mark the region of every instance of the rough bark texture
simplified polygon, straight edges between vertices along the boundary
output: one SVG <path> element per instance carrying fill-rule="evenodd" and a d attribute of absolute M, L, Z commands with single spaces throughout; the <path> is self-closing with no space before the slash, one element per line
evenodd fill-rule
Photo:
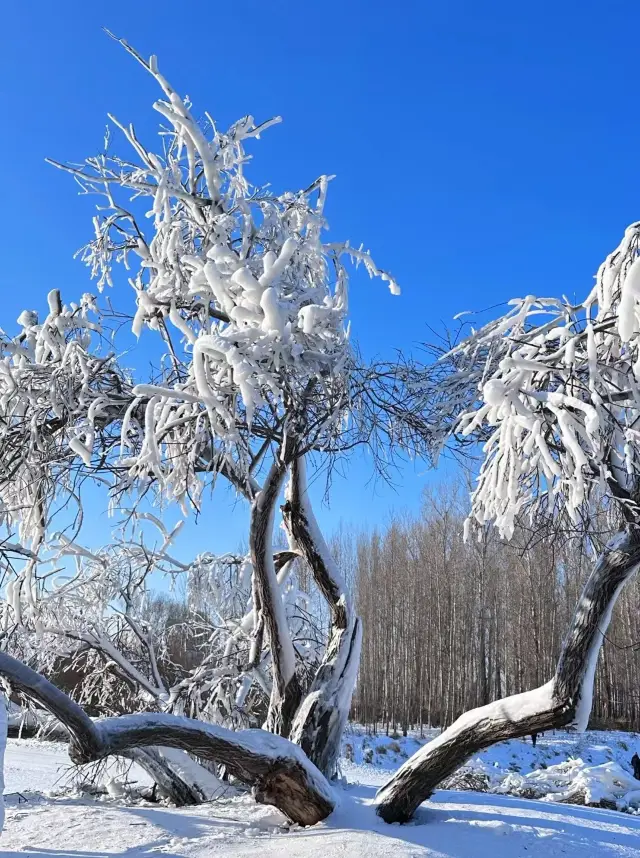
<path fill-rule="evenodd" d="M 312 762 L 329 778 L 335 777 L 342 738 L 348 719 L 351 699 L 356 680 L 362 640 L 362 625 L 356 617 L 355 622 L 340 635 L 340 640 L 335 640 L 336 635 L 332 635 L 323 661 L 308 693 L 297 712 L 291 731 L 291 740 L 299 745 Z"/>
<path fill-rule="evenodd" d="M 361 623 L 354 610 L 351 597 L 335 566 L 329 550 L 317 526 L 308 496 L 305 460 L 300 457 L 291 464 L 291 478 L 286 501 L 282 508 L 284 523 L 293 544 L 309 565 L 317 585 L 329 605 L 331 620 L 329 638 L 324 656 L 308 694 L 302 702 L 292 726 L 291 739 L 302 747 L 305 753 L 326 776 L 331 778 L 335 775 L 341 739 L 347 721 L 360 658 L 362 631 Z"/>
<path fill-rule="evenodd" d="M 302 825 L 312 825 L 323 819 L 333 810 L 334 802 L 331 788 L 321 773 L 306 758 L 299 748 L 281 737 L 260 730 L 250 730 L 237 733 L 212 725 L 171 715 L 150 713 L 110 718 L 94 721 L 75 703 L 46 679 L 6 653 L 0 653 L 0 674 L 7 678 L 13 687 L 37 702 L 57 717 L 69 731 L 71 738 L 69 753 L 72 761 L 78 764 L 88 763 L 112 755 L 131 755 L 132 749 L 162 746 L 182 749 L 199 758 L 223 763 L 229 773 L 242 782 L 253 787 L 258 801 L 275 805 L 292 821 Z"/>
<path fill-rule="evenodd" d="M 581 719 L 588 715 L 596 660 L 616 598 L 624 584 L 636 570 L 640 561 L 640 530 L 633 528 L 622 533 L 609 544 L 598 560 L 581 594 L 571 627 L 565 640 L 555 676 L 546 686 L 469 711 L 404 764 L 377 795 L 378 813 L 386 822 L 404 822 L 409 820 L 421 802 L 428 798 L 443 779 L 450 775 L 472 755 L 498 742 L 573 724 L 579 709 Z M 587 725 L 580 722 L 579 727 L 583 730 Z"/>
<path fill-rule="evenodd" d="M 582 687 L 582 679 L 588 666 L 586 662 L 595 647 L 595 656 L 591 663 L 594 668 L 603 637 L 610 620 L 612 610 L 622 587 L 635 571 L 640 563 L 640 529 L 634 528 L 621 533 L 611 541 L 598 560 L 582 591 L 569 632 L 565 640 L 555 676 L 555 694 L 560 699 L 572 699 L 577 704 Z"/>

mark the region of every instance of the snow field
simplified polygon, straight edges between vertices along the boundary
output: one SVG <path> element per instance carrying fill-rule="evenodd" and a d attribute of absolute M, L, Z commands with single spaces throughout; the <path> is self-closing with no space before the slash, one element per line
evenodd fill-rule
<path fill-rule="evenodd" d="M 640 858 L 640 816 L 597 808 L 523 799 L 504 794 L 440 790 L 420 810 L 411 825 L 386 825 L 375 814 L 373 803 L 377 786 L 422 743 L 418 738 L 369 737 L 360 729 L 352 729 L 345 737 L 345 749 L 353 758 L 340 760 L 347 786 L 339 791 L 339 806 L 326 821 L 310 829 L 290 828 L 276 809 L 255 804 L 250 796 L 228 797 L 195 808 L 179 809 L 137 801 L 111 795 L 92 797 L 70 791 L 71 772 L 64 744 L 9 739 L 6 758 L 6 828 L 0 839 L 0 858 L 103 858 L 107 856 L 189 858 L 254 858 L 393 858 L 515 858 L 557 856 L 568 858 Z M 578 751 L 586 769 L 614 764 L 629 775 L 625 767 L 640 739 L 633 733 L 589 733 L 581 738 L 560 732 L 539 737 L 535 748 L 527 741 L 510 742 L 494 747 L 472 762 L 468 769 L 489 778 L 492 791 L 511 777 L 539 776 L 566 762 L 578 771 L 571 783 L 579 783 Z M 103 774 L 107 783 L 119 774 L 111 766 Z M 133 768 L 127 775 L 129 780 L 141 780 Z M 363 760 L 371 749 L 372 763 Z M 29 801 L 20 801 L 19 790 Z"/>

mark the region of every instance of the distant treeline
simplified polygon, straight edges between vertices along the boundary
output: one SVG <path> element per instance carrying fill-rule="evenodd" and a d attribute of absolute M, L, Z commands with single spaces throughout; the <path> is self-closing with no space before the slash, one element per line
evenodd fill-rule
<path fill-rule="evenodd" d="M 593 563 L 581 541 L 519 530 L 508 545 L 491 534 L 465 544 L 462 537 L 464 505 L 456 488 L 444 489 L 426 498 L 420 516 L 392 519 L 384 529 L 356 536 L 342 528 L 333 539 L 333 549 L 353 586 L 364 625 L 363 656 L 351 714 L 357 720 L 381 730 L 403 730 L 424 725 L 446 726 L 467 709 L 543 684 L 553 675 L 562 641 L 572 617 L 579 593 Z M 618 602 L 599 660 L 591 725 L 640 730 L 640 575 L 627 586 Z"/>

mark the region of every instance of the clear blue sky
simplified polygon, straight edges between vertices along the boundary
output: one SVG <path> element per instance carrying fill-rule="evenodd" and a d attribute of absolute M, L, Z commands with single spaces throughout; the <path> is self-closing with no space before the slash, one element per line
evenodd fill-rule
<path fill-rule="evenodd" d="M 600 259 L 614 246 L 627 223 L 640 217 L 638 158 L 640 127 L 637 88 L 640 3 L 555 0 L 527 4 L 470 0 L 451 2 L 253 2 L 81 2 L 28 0 L 4 5 L 0 51 L 2 123 L 0 232 L 2 243 L 0 324 L 9 330 L 22 307 L 41 307 L 47 290 L 58 286 L 68 300 L 89 288 L 87 273 L 71 254 L 89 236 L 91 201 L 76 198 L 73 183 L 44 163 L 44 156 L 75 161 L 100 149 L 107 111 L 135 124 L 143 138 L 150 141 L 157 118 L 150 105 L 157 96 L 154 83 L 100 28 L 106 25 L 146 54 L 157 53 L 161 68 L 180 92 L 191 95 L 197 112 L 210 111 L 223 126 L 248 112 L 261 120 L 280 113 L 285 120 L 257 143 L 250 177 L 278 188 L 301 188 L 321 173 L 337 173 L 327 211 L 334 236 L 365 242 L 380 265 L 392 271 L 403 288 L 402 298 L 392 298 L 382 285 L 357 277 L 352 294 L 353 329 L 367 355 L 411 348 L 458 311 L 489 306 L 519 294 L 586 294 Z M 401 475 L 398 493 L 367 485 L 368 470 L 360 461 L 334 487 L 331 510 L 320 516 L 325 524 L 343 518 L 357 525 L 384 520 L 390 509 L 416 508 L 427 477 L 410 469 Z M 196 547 L 233 548 L 242 532 L 243 515 L 208 511 L 201 526 L 188 532 Z"/>

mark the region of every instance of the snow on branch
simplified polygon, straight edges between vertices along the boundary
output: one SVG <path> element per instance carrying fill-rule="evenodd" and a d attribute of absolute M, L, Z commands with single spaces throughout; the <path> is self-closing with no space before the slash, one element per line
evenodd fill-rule
<path fill-rule="evenodd" d="M 232 461 L 237 474 L 245 477 L 253 468 L 252 438 L 280 442 L 285 417 L 294 414 L 308 445 L 324 449 L 340 433 L 350 405 L 350 378 L 353 368 L 348 319 L 348 261 L 363 265 L 370 276 L 384 279 L 394 295 L 400 291 L 392 277 L 377 267 L 369 253 L 348 243 L 323 242 L 329 176 L 322 176 L 304 190 L 277 194 L 250 183 L 244 173 L 249 157 L 244 147 L 280 119 L 257 124 L 250 115 L 242 118 L 223 133 L 208 116 L 199 123 L 187 98 L 180 97 L 160 72 L 155 56 L 147 62 L 125 42 L 120 42 L 158 82 L 164 96 L 153 104 L 162 119 L 159 151 L 154 153 L 143 146 L 132 127 L 113 120 L 131 151 L 124 156 L 112 152 L 111 141 L 105 151 L 79 165 L 55 165 L 72 173 L 84 192 L 100 197 L 93 238 L 80 253 L 100 289 L 112 284 L 114 264 L 123 263 L 136 299 L 132 330 L 139 337 L 145 328 L 158 332 L 166 343 L 170 364 L 159 383 L 134 389 L 146 411 L 143 425 L 134 426 L 125 418 L 121 441 L 131 480 L 152 476 L 169 495 L 198 497 L 195 462 L 208 438 L 213 438 L 217 460 Z M 129 456 L 129 447 L 141 447 Z"/>
<path fill-rule="evenodd" d="M 97 437 L 116 414 L 120 416 L 131 398 L 125 393 L 126 382 L 110 353 L 101 353 L 101 328 L 94 297 L 85 293 L 79 303 L 63 304 L 59 292 L 53 289 L 48 296 L 49 312 L 41 323 L 35 311 L 23 311 L 18 319 L 19 332 L 14 338 L 0 331 L 0 460 L 2 464 L 0 483 L 0 523 L 18 527 L 21 542 L 34 546 L 42 539 L 47 518 L 47 507 L 56 489 L 56 483 L 75 458 L 90 468 Z M 109 449 L 103 438 L 103 454 Z"/>
<path fill-rule="evenodd" d="M 635 516 L 640 462 L 640 260 L 640 223 L 629 226 L 620 244 L 600 266 L 594 288 L 582 304 L 572 305 L 565 299 L 527 297 L 511 301 L 507 314 L 471 333 L 431 365 L 424 391 L 432 397 L 433 447 L 434 451 L 453 435 L 458 444 L 468 440 L 482 443 L 483 460 L 476 490 L 472 496 L 472 519 L 481 524 L 493 520 L 503 535 L 510 537 L 518 513 L 553 515 L 565 512 L 576 526 L 588 517 L 591 502 L 596 498 L 613 497 L 627 516 Z"/>

